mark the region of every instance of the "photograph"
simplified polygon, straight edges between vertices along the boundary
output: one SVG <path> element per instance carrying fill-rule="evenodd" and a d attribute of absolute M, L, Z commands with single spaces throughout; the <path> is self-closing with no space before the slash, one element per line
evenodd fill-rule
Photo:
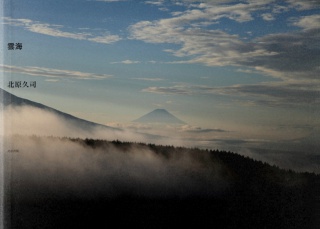
<path fill-rule="evenodd" d="M 190 227 L 194 228 L 253 229 L 318 229 L 320 221 L 320 0 L 314 0 L 104 0 L 0 0 L 0 229 L 126 228 L 131 227 L 151 229 Z"/>

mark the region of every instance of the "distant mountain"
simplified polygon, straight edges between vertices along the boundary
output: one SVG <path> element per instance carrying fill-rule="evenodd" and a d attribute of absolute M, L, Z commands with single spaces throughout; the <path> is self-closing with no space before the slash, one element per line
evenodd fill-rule
<path fill-rule="evenodd" d="M 152 123 L 157 124 L 155 123 L 168 124 L 185 124 L 185 122 L 184 122 L 173 115 L 166 110 L 164 109 L 156 109 L 151 112 L 133 121 L 133 122 L 148 123 Z"/>
<path fill-rule="evenodd" d="M 82 119 L 76 117 L 47 106 L 43 105 L 43 104 L 31 101 L 30 100 L 18 97 L 0 88 L 0 106 L 2 105 L 5 107 L 10 106 L 8 105 L 15 106 L 28 106 L 37 108 L 54 113 L 54 114 L 59 116 L 68 121 L 68 123 L 74 124 L 76 126 L 89 131 L 97 127 L 106 128 L 110 130 L 120 130 L 120 129 L 107 126 Z"/>

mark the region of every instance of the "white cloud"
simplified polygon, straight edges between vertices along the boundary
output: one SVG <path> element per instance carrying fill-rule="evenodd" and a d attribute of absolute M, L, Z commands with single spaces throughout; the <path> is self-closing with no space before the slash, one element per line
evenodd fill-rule
<path fill-rule="evenodd" d="M 228 33 L 218 29 L 207 29 L 205 26 L 219 22 L 223 17 L 241 23 L 248 21 L 253 20 L 253 14 L 259 11 L 264 12 L 268 10 L 273 13 L 264 13 L 260 15 L 265 20 L 274 20 L 274 14 L 278 14 L 287 11 L 293 5 L 279 6 L 273 1 L 248 1 L 247 3 L 229 4 L 225 4 L 229 1 L 219 1 L 215 4 L 208 2 L 199 4 L 197 8 L 192 8 L 188 9 L 183 12 L 174 13 L 171 18 L 162 19 L 154 21 L 142 21 L 132 25 L 129 29 L 131 33 L 131 39 L 143 40 L 148 43 L 164 43 L 175 44 L 178 48 L 174 49 L 172 48 L 162 50 L 185 59 L 172 62 L 170 63 L 197 63 L 209 66 L 239 66 L 251 68 L 274 77 L 287 78 L 314 78 L 320 74 L 320 70 L 318 66 L 320 54 L 318 46 L 320 35 L 318 28 L 320 24 L 320 15 L 307 16 L 296 19 L 293 25 L 303 28 L 304 30 L 279 34 L 272 34 L 246 41 L 238 35 Z"/>
<path fill-rule="evenodd" d="M 311 82 L 293 81 L 289 83 L 287 82 L 282 82 L 264 83 L 252 85 L 238 85 L 227 87 L 212 90 L 212 91 L 217 90 L 218 93 L 223 94 L 235 95 L 239 96 L 240 95 L 246 97 L 254 97 L 253 103 L 260 105 L 275 106 L 282 105 L 303 105 L 301 106 L 319 104 L 320 100 L 318 97 L 318 93 L 320 89 L 320 81 Z"/>
<path fill-rule="evenodd" d="M 307 10 L 319 7 L 320 6 L 320 2 L 317 0 L 286 0 L 291 6 L 298 10 Z"/>
<path fill-rule="evenodd" d="M 156 60 L 144 61 L 134 60 L 126 59 L 128 60 L 118 61 L 110 62 L 110 64 L 137 64 L 146 63 L 157 64 L 155 63 L 162 64 L 166 64 L 169 62 L 154 61 Z"/>
<path fill-rule="evenodd" d="M 169 18 L 155 22 L 148 22 L 146 21 L 137 23 L 131 27 L 132 38 L 142 40 L 151 43 L 170 43 L 179 44 L 183 47 L 177 50 L 165 50 L 163 51 L 171 52 L 178 57 L 184 57 L 195 56 L 189 63 L 203 63 L 210 66 L 235 65 L 237 64 L 238 59 L 250 58 L 258 56 L 263 56 L 274 55 L 276 52 L 269 52 L 263 49 L 256 48 L 254 44 L 241 41 L 237 35 L 231 35 L 219 30 L 204 30 L 196 28 L 191 28 L 185 29 L 181 26 L 175 25 L 176 21 L 171 21 Z"/>
<path fill-rule="evenodd" d="M 132 38 L 139 39 L 143 40 L 147 42 L 158 43 L 175 43 L 179 44 L 183 41 L 183 37 L 180 39 L 179 35 L 182 35 L 190 29 L 187 25 L 195 21 L 201 20 L 205 20 L 203 23 L 206 25 L 214 24 L 218 20 L 222 18 L 228 18 L 235 21 L 239 22 L 243 22 L 253 20 L 251 13 L 263 9 L 271 1 L 266 1 L 262 2 L 256 2 L 249 4 L 243 4 L 223 5 L 215 6 L 208 4 L 200 4 L 201 7 L 196 9 L 189 9 L 184 12 L 173 12 L 174 17 L 151 22 L 152 21 L 145 21 L 139 22 L 131 26 L 130 30 L 132 33 Z"/>
<path fill-rule="evenodd" d="M 134 78 L 132 79 L 147 81 L 161 81 L 164 79 L 158 78 Z"/>
<path fill-rule="evenodd" d="M 118 41 L 122 39 L 117 35 L 109 35 L 111 34 L 103 35 L 97 35 L 87 32 L 68 32 L 61 30 L 65 27 L 61 25 L 50 24 L 46 23 L 42 23 L 38 21 L 33 21 L 29 19 L 16 19 L 8 17 L 4 17 L 4 24 L 8 24 L 6 25 L 21 27 L 26 30 L 32 32 L 46 35 L 56 37 L 60 37 L 79 40 L 85 40 L 95 42 L 97 43 L 110 44 Z"/>
<path fill-rule="evenodd" d="M 51 82 L 58 82 L 60 80 L 56 79 L 47 79 L 44 81 Z"/>
<path fill-rule="evenodd" d="M 313 15 L 301 17 L 295 20 L 296 21 L 292 24 L 294 25 L 302 28 L 306 30 L 311 29 L 319 29 L 320 27 L 320 14 L 316 14 L 318 15 Z"/>
<path fill-rule="evenodd" d="M 319 42 L 320 36 L 320 29 L 309 29 L 297 32 L 278 34 L 272 34 L 256 39 L 257 47 L 267 50 L 271 53 L 277 53 L 272 56 L 262 56 L 252 59 L 246 59 L 247 62 L 239 60 L 239 64 L 253 67 L 257 70 L 262 71 L 272 76 L 284 79 L 316 79 L 320 74 L 319 64 L 320 58 Z"/>
<path fill-rule="evenodd" d="M 193 9 L 177 14 L 173 17 L 168 19 L 163 19 L 156 21 L 144 21 L 136 23 L 130 27 L 131 34 L 131 38 L 145 41 L 151 43 L 171 43 L 183 46 L 177 50 L 168 50 L 178 57 L 193 56 L 198 56 L 190 62 L 203 63 L 207 65 L 220 65 L 235 64 L 234 59 L 243 58 L 244 56 L 251 57 L 274 54 L 261 49 L 255 49 L 252 44 L 248 44 L 241 41 L 237 35 L 232 35 L 220 30 L 205 30 L 196 27 L 209 25 L 215 23 L 222 18 L 228 18 L 240 22 L 252 20 L 251 12 L 262 9 L 267 2 L 262 4 L 260 2 L 251 4 L 239 4 L 227 6 L 222 6 L 214 7 L 210 5 L 202 4 L 200 9 Z M 187 26 L 191 24 L 195 27 Z M 205 21 L 198 22 L 200 19 Z M 192 22 L 197 21 L 197 23 Z"/>
<path fill-rule="evenodd" d="M 108 44 L 114 43 L 122 39 L 117 35 L 105 35 L 103 36 L 98 36 L 91 38 L 87 38 L 88 41 L 92 41 L 97 43 L 101 43 Z"/>
<path fill-rule="evenodd" d="M 90 73 L 77 71 L 69 70 L 54 69 L 50 68 L 31 66 L 18 66 L 4 65 L 0 65 L 0 69 L 1 68 L 6 72 L 10 72 L 35 76 L 54 78 L 64 78 L 85 79 L 103 79 L 112 77 L 112 75 L 102 74 Z M 52 82 L 55 79 L 51 79 Z"/>
<path fill-rule="evenodd" d="M 235 71 L 249 74 L 260 74 L 262 73 L 258 71 L 254 71 L 253 69 L 238 69 Z"/>
<path fill-rule="evenodd" d="M 142 92 L 146 92 L 167 95 L 199 95 L 204 94 L 213 96 L 218 95 L 236 96 L 239 99 L 250 101 L 250 106 L 255 105 L 274 107 L 274 106 L 289 107 L 315 106 L 320 104 L 319 92 L 320 90 L 320 80 L 317 79 L 313 80 L 307 79 L 309 80 L 289 80 L 255 84 L 241 85 L 237 85 L 222 87 L 215 87 L 203 85 L 185 85 L 187 84 L 164 87 L 149 87 L 142 90 Z M 243 101 L 240 103 L 244 104 Z"/>
<path fill-rule="evenodd" d="M 164 2 L 163 0 L 161 1 L 145 1 L 145 4 L 149 4 L 158 6 L 162 6 Z"/>
<path fill-rule="evenodd" d="M 244 99 L 249 100 L 251 105 L 278 106 L 296 106 L 315 105 L 320 104 L 319 94 L 320 88 L 320 80 L 309 81 L 311 80 L 292 80 L 290 81 L 273 82 L 247 85 L 236 85 L 224 87 L 213 87 L 202 85 L 177 85 L 169 87 L 149 87 L 142 90 L 142 92 L 146 92 L 167 95 L 195 95 L 199 94 L 214 95 L 222 95 L 235 96 L 240 100 Z"/>
<path fill-rule="evenodd" d="M 93 1 L 106 2 L 117 2 L 130 1 L 128 0 L 95 0 Z"/>
<path fill-rule="evenodd" d="M 159 94 L 170 95 L 170 94 L 177 95 L 189 95 L 193 93 L 192 91 L 187 88 L 183 86 L 175 86 L 171 87 L 149 87 L 142 90 L 142 92 L 147 92 Z"/>
<path fill-rule="evenodd" d="M 271 21 L 275 20 L 274 16 L 270 13 L 265 13 L 261 15 L 263 19 L 263 20 L 267 21 Z"/>
<path fill-rule="evenodd" d="M 111 62 L 111 64 L 138 64 L 142 62 L 140 61 L 136 61 L 127 59 L 127 60 L 116 62 Z"/>

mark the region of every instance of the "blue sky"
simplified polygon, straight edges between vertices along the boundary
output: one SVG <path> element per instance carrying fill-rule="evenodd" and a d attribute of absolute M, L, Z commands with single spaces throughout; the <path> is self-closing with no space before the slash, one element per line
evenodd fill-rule
<path fill-rule="evenodd" d="M 208 139 L 220 138 L 265 141 L 314 141 L 314 136 L 319 136 L 319 115 L 320 61 L 319 39 L 320 35 L 320 1 L 292 1 L 254 0 L 234 1 L 224 0 L 212 1 L 172 0 L 152 1 L 106 0 L 32 1 L 12 0 L 4 2 L 3 26 L 4 30 L 4 44 L 20 42 L 24 45 L 22 50 L 4 50 L 4 59 L 1 67 L 4 71 L 3 88 L 18 96 L 39 102 L 85 119 L 104 124 L 125 126 L 133 120 L 156 108 L 164 108 L 189 124 L 186 129 L 198 130 L 207 128 L 225 130 L 224 135 L 218 136 L 216 132 L 203 136 Z M 37 81 L 37 88 L 8 88 L 6 84 L 10 81 Z"/>

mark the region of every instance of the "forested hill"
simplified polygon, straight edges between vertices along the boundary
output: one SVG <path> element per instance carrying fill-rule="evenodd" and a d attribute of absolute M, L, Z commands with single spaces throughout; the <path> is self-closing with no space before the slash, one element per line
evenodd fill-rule
<path fill-rule="evenodd" d="M 218 203 L 219 209 L 208 204 L 200 205 L 198 210 L 203 211 L 202 206 L 209 212 L 201 212 L 209 217 L 208 225 L 216 226 L 215 222 L 216 216 L 224 221 L 226 228 L 262 228 L 315 228 L 319 225 L 317 221 L 320 211 L 320 176 L 313 173 L 300 173 L 290 170 L 286 170 L 231 152 L 215 150 L 202 150 L 195 148 L 188 148 L 139 143 L 133 143 L 116 141 L 110 142 L 90 139 L 78 140 L 79 142 L 93 148 L 107 148 L 111 145 L 123 152 L 130 152 L 130 149 L 137 148 L 140 150 L 148 150 L 170 161 L 171 158 L 182 158 L 184 154 L 206 167 L 210 166 L 215 167 L 219 166 L 218 174 L 227 181 L 230 186 L 216 197 L 211 199 L 215 199 Z M 200 199 L 206 199 L 206 197 L 201 196 Z M 206 174 L 209 176 L 214 176 L 214 174 Z M 209 210 L 213 210 L 212 214 Z"/>
<path fill-rule="evenodd" d="M 142 228 L 166 228 L 190 226 L 201 228 L 317 228 L 319 224 L 319 206 L 320 176 L 312 173 L 298 173 L 290 170 L 286 170 L 230 152 L 215 150 L 207 150 L 139 143 L 84 139 L 30 137 L 28 145 L 35 145 L 43 151 L 30 160 L 26 157 L 20 159 L 24 166 L 17 164 L 22 171 L 16 170 L 11 185 L 11 206 L 14 211 L 11 217 L 13 228 L 75 228 L 83 226 L 90 228 L 106 227 L 110 224 L 123 228 L 135 226 Z M 50 147 L 49 160 L 52 166 L 48 168 L 44 145 Z M 54 154 L 62 155 L 62 158 L 54 159 Z M 35 170 L 34 175 L 27 170 Z M 15 158 L 24 157 L 21 153 Z M 29 183 L 27 174 L 31 174 Z M 40 168 L 45 163 L 44 169 Z M 24 182 L 20 177 L 25 177 Z"/>

